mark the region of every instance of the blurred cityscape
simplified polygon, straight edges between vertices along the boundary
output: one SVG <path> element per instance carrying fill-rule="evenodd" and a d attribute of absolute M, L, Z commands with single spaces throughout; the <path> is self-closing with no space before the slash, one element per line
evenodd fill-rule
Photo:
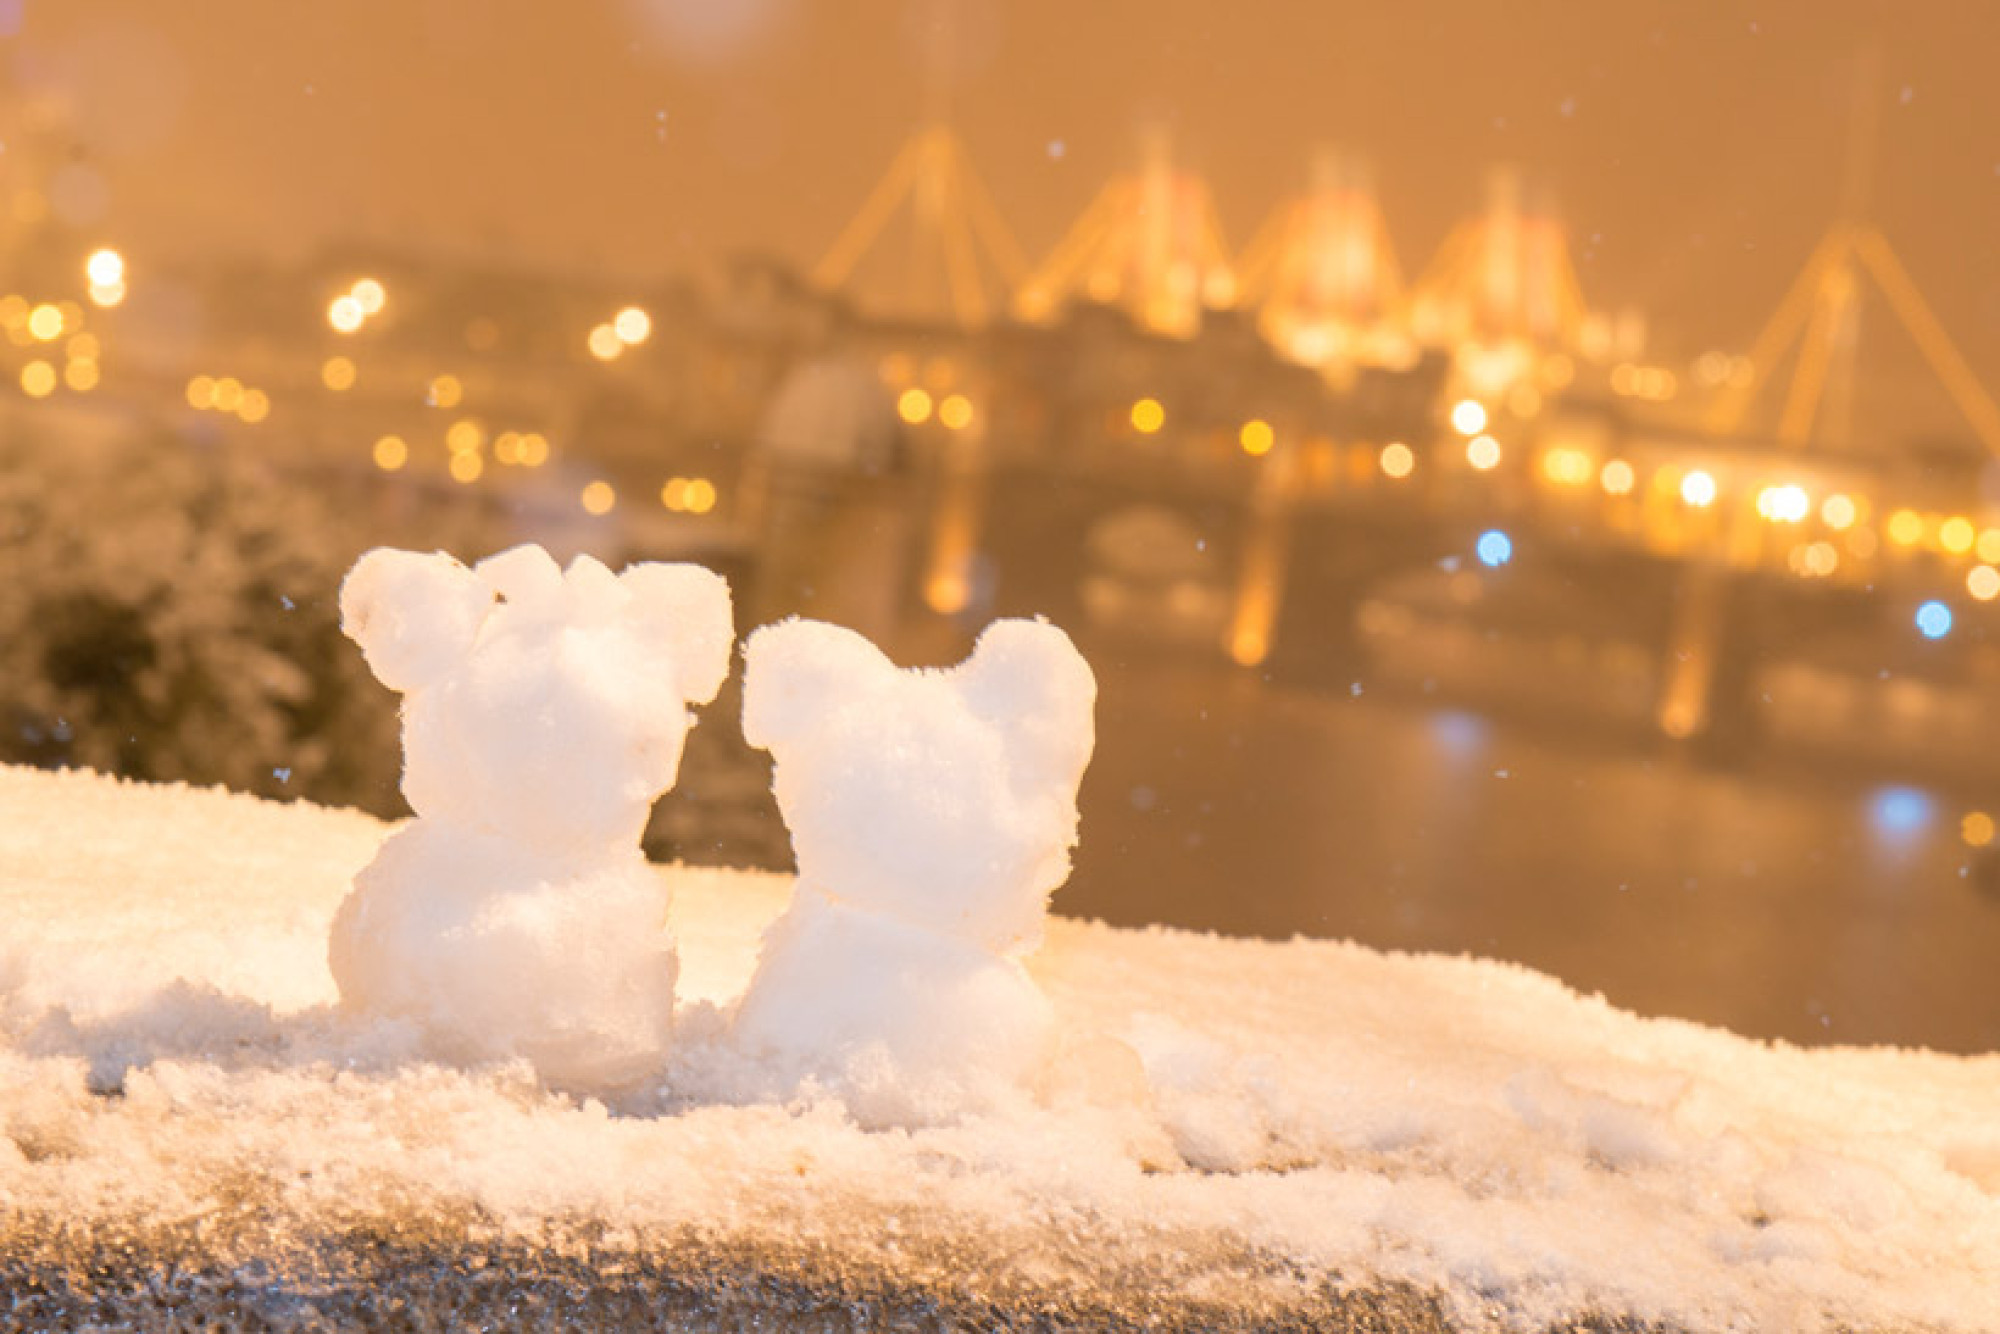
<path fill-rule="evenodd" d="M 15 760 L 90 764 L 395 810 L 391 708 L 331 629 L 333 585 L 351 556 L 382 541 L 475 556 L 526 539 L 608 560 L 700 559 L 732 577 L 744 628 L 795 612 L 862 628 L 905 662 L 953 661 L 991 617 L 1044 614 L 1076 635 L 1104 682 L 1103 735 L 1068 912 L 1273 935 L 1301 931 L 1518 957 L 1626 1003 L 1802 1040 L 1899 1040 L 1983 1050 L 2000 1040 L 2000 1016 L 1961 990 L 2000 946 L 2000 871 L 1989 859 L 2000 746 L 2000 412 L 1854 190 L 1780 303 L 1753 345 L 1670 354 L 1649 346 L 1646 312 L 1598 309 L 1579 279 L 1557 199 L 1519 171 L 1466 183 L 1467 218 L 1424 264 L 1398 256 L 1366 162 L 1329 150 L 1301 167 L 1298 190 L 1240 252 L 1225 243 L 1205 180 L 1153 134 L 1047 255 L 1028 255 L 950 124 L 921 125 L 807 272 L 752 254 L 666 284 L 359 243 L 295 265 L 247 255 L 148 269 L 53 205 L 87 155 L 58 111 L 25 109 L 8 141 L 3 236 L 5 511 L 18 586 L 0 601 Z M 722 721 L 698 730 L 688 778 L 655 820 L 662 854 L 782 865 L 785 845 Z M 1958 436 L 1910 438 L 1854 412 L 1865 321 L 1907 334 L 1964 422 Z"/>

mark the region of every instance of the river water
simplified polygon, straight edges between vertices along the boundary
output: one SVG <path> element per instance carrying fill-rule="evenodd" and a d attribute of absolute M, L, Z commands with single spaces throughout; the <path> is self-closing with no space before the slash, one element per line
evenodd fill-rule
<path fill-rule="evenodd" d="M 1134 926 L 1153 922 L 1243 935 L 1341 937 L 1392 950 L 1460 952 L 1521 962 L 1624 1007 L 1802 1043 L 1890 1043 L 1964 1052 L 2000 1050 L 2000 876 L 1990 858 L 1961 839 L 1961 818 L 1980 805 L 1977 792 L 1881 781 L 1862 770 L 1772 760 L 1720 767 L 1643 737 L 1571 732 L 1383 695 L 1360 682 L 1333 694 L 1287 691 L 1226 667 L 1133 654 L 1092 657 L 1100 672 L 1099 747 L 1083 791 L 1084 833 L 1072 881 L 1056 898 L 1059 911 Z"/>

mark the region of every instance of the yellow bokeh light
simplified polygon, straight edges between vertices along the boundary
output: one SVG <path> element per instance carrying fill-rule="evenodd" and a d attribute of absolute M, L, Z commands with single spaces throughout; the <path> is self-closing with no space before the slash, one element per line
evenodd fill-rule
<path fill-rule="evenodd" d="M 671 511 L 680 512 L 687 508 L 688 479 L 677 476 L 669 479 L 663 486 L 661 492 L 661 499 L 663 506 Z"/>
<path fill-rule="evenodd" d="M 88 392 L 96 387 L 100 379 L 100 369 L 97 361 L 91 358 L 83 357 L 70 360 L 65 367 L 63 379 L 69 388 L 78 392 Z"/>
<path fill-rule="evenodd" d="M 1489 420 L 1487 411 L 1481 403 L 1472 399 L 1463 399 L 1454 405 L 1450 413 L 1451 424 L 1460 434 L 1469 437 L 1478 435 L 1485 430 Z"/>
<path fill-rule="evenodd" d="M 1828 497 L 1822 505 L 1820 512 L 1821 520 L 1836 531 L 1845 531 L 1855 523 L 1858 517 L 1858 510 L 1853 498 L 1837 493 Z"/>
<path fill-rule="evenodd" d="M 101 345 L 96 337 L 87 333 L 81 333 L 71 338 L 65 345 L 65 351 L 69 357 L 81 359 L 97 359 L 101 354 Z"/>
<path fill-rule="evenodd" d="M 1561 485 L 1582 485 L 1588 483 L 1595 469 L 1591 457 L 1585 452 L 1576 448 L 1562 447 L 1547 451 L 1542 457 L 1542 470 L 1548 481 Z"/>
<path fill-rule="evenodd" d="M 649 314 L 641 307 L 631 306 L 619 311 L 612 322 L 612 327 L 617 340 L 628 346 L 635 346 L 646 341 L 651 331 L 652 325 Z"/>
<path fill-rule="evenodd" d="M 1490 435 L 1478 435 L 1467 443 L 1466 459 L 1475 470 L 1487 471 L 1497 466 L 1502 456 L 1502 450 L 1498 441 Z"/>
<path fill-rule="evenodd" d="M 1760 491 L 1756 499 L 1756 507 L 1759 514 L 1770 521 L 1780 523 L 1794 523 L 1803 521 L 1811 511 L 1810 499 L 1804 489 L 1793 483 L 1767 487 Z"/>
<path fill-rule="evenodd" d="M 190 380 L 186 389 L 186 399 L 190 406 L 198 410 L 207 410 L 213 407 L 216 388 L 216 382 L 208 375 L 197 375 Z"/>
<path fill-rule="evenodd" d="M 88 256 L 85 263 L 85 272 L 89 285 L 96 287 L 117 287 L 123 284 L 125 276 L 125 261 L 119 252 L 110 248 L 101 248 Z"/>
<path fill-rule="evenodd" d="M 1382 449 L 1379 456 L 1379 466 L 1388 477 L 1399 480 L 1407 477 L 1413 472 L 1416 460 L 1414 453 L 1408 445 L 1400 442 L 1392 442 Z"/>
<path fill-rule="evenodd" d="M 408 458 L 408 447 L 400 437 L 393 435 L 386 435 L 379 438 L 373 446 L 372 455 L 375 466 L 384 471 L 396 471 L 404 466 Z"/>
<path fill-rule="evenodd" d="M 1980 533 L 1975 545 L 1975 551 L 1979 559 L 1990 564 L 2000 565 L 2000 528 L 1987 528 Z"/>
<path fill-rule="evenodd" d="M 1142 434 L 1151 434 L 1161 430 L 1165 421 L 1165 410 L 1158 400 L 1148 397 L 1135 402 L 1130 411 L 1130 420 L 1133 428 Z"/>
<path fill-rule="evenodd" d="M 1258 458 L 1270 452 L 1275 442 L 1275 431 L 1269 423 L 1261 419 L 1251 419 L 1243 424 L 1239 432 L 1239 444 L 1245 454 Z"/>
<path fill-rule="evenodd" d="M 65 325 L 64 315 L 58 306 L 46 302 L 34 307 L 28 317 L 27 326 L 29 333 L 38 341 L 51 341 L 63 333 Z"/>
<path fill-rule="evenodd" d="M 581 491 L 580 502 L 585 511 L 593 515 L 601 516 L 611 511 L 616 505 L 616 494 L 614 488 L 606 481 L 600 479 L 588 483 Z"/>
<path fill-rule="evenodd" d="M 530 432 L 522 436 L 519 451 L 519 461 L 522 466 L 530 468 L 538 467 L 547 462 L 549 455 L 549 444 L 545 437 L 539 433 Z"/>
<path fill-rule="evenodd" d="M 1960 829 L 1962 839 L 1969 846 L 1977 848 L 1989 845 L 1995 837 L 1996 827 L 1994 819 L 1984 811 L 1975 810 L 1969 812 L 1962 818 Z"/>
<path fill-rule="evenodd" d="M 686 507 L 688 511 L 697 514 L 706 514 L 714 508 L 717 498 L 716 486 L 706 478 L 696 478 L 689 481 L 686 493 Z"/>
<path fill-rule="evenodd" d="M 1887 530 L 1891 541 L 1902 546 L 1912 546 L 1922 539 L 1924 526 L 1923 520 L 1914 510 L 1900 508 L 1889 516 Z"/>
<path fill-rule="evenodd" d="M 620 355 L 626 345 L 612 324 L 602 323 L 592 328 L 587 338 L 587 348 L 591 355 L 601 361 L 609 361 Z"/>
<path fill-rule="evenodd" d="M 1631 493 L 1636 485 L 1636 474 L 1631 464 L 1621 459 L 1614 459 L 1604 465 L 1600 475 L 1600 483 L 1607 494 L 1621 496 Z"/>
<path fill-rule="evenodd" d="M 467 418 L 453 423 L 446 433 L 446 444 L 454 454 L 475 453 L 481 449 L 485 442 L 485 432 L 477 421 Z"/>
<path fill-rule="evenodd" d="M 355 283 L 349 294 L 366 317 L 380 313 L 386 302 L 386 292 L 382 283 L 372 278 L 363 278 Z"/>
<path fill-rule="evenodd" d="M 452 453 L 448 463 L 448 470 L 454 480 L 463 484 L 469 484 L 478 480 L 484 471 L 484 463 L 482 457 L 476 452 L 465 451 Z"/>
<path fill-rule="evenodd" d="M 355 383 L 357 375 L 355 363 L 345 356 L 334 356 L 325 361 L 321 369 L 321 379 L 326 388 L 337 392 L 349 390 Z"/>
<path fill-rule="evenodd" d="M 937 408 L 939 422 L 951 430 L 961 430 L 970 424 L 973 416 L 973 409 L 969 399 L 960 394 L 952 394 L 943 399 Z"/>
<path fill-rule="evenodd" d="M 342 334 L 352 334 L 359 330 L 366 317 L 366 312 L 359 300 L 350 293 L 334 299 L 329 306 L 327 318 L 332 328 Z"/>
<path fill-rule="evenodd" d="M 918 425 L 928 420 L 933 410 L 932 398 L 928 392 L 920 388 L 913 387 L 903 391 L 897 399 L 897 411 L 901 420 L 910 425 Z"/>
<path fill-rule="evenodd" d="M 426 402 L 432 406 L 447 409 L 457 406 L 463 399 L 463 386 L 456 376 L 449 374 L 442 374 L 433 378 L 427 389 Z"/>
<path fill-rule="evenodd" d="M 1962 516 L 1953 516 L 1942 523 L 1938 532 L 1938 542 L 1948 553 L 1963 554 L 1971 551 L 1976 539 L 1976 529 L 1970 520 Z"/>
<path fill-rule="evenodd" d="M 30 315 L 30 306 L 25 298 L 17 294 L 9 294 L 0 298 L 0 327 L 11 330 L 24 328 Z"/>
<path fill-rule="evenodd" d="M 20 383 L 24 393 L 33 398 L 44 398 L 56 389 L 58 377 L 53 364 L 43 360 L 33 360 L 24 365 L 20 373 Z"/>
<path fill-rule="evenodd" d="M 1682 480 L 1679 493 L 1684 502 L 1696 508 L 1705 508 L 1713 503 L 1717 495 L 1717 485 L 1713 476 L 1705 470 L 1696 469 L 1688 473 Z"/>
<path fill-rule="evenodd" d="M 1971 596 L 1980 601 L 1991 601 L 1996 597 L 2000 597 L 2000 570 L 1996 570 L 1992 565 L 1982 564 L 1973 567 L 1968 573 L 1966 579 L 1966 586 Z"/>
<path fill-rule="evenodd" d="M 494 439 L 492 451 L 495 462 L 502 465 L 512 466 L 520 463 L 521 451 L 521 439 L 517 433 L 510 431 L 502 433 Z"/>
<path fill-rule="evenodd" d="M 255 388 L 246 390 L 237 411 L 240 419 L 249 424 L 255 424 L 262 421 L 270 414 L 270 400 L 264 391 Z"/>
<path fill-rule="evenodd" d="M 241 407 L 244 399 L 245 387 L 233 377 L 223 377 L 215 382 L 213 400 L 213 406 L 221 412 L 233 414 Z"/>
<path fill-rule="evenodd" d="M 91 285 L 86 291 L 92 303 L 101 308 L 110 308 L 121 304 L 128 291 L 123 283 L 107 285 Z"/>

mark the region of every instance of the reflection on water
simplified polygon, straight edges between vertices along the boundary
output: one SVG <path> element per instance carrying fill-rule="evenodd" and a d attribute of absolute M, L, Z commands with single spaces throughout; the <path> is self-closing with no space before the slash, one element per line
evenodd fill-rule
<path fill-rule="evenodd" d="M 1378 947 L 1477 954 L 1525 962 L 1623 1006 L 1800 1042 L 1897 1043 L 1970 1051 L 2000 1048 L 2000 1013 L 1989 984 L 2000 949 L 2000 900 L 1980 886 L 1991 871 L 1960 822 L 1977 803 L 1962 795 L 1777 764 L 1713 768 L 1663 745 L 1632 744 L 1379 698 L 1362 684 L 1331 697 L 1269 688 L 1243 673 L 1101 653 L 1100 749 L 1085 786 L 1085 840 L 1060 909 L 1127 925 L 1154 922 L 1235 933 L 1350 937 Z"/>

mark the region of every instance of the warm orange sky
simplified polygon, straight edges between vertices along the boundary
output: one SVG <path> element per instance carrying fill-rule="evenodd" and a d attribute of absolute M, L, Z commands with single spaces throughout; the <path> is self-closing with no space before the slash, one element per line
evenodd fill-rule
<path fill-rule="evenodd" d="M 1017 233 L 1032 252 L 1048 248 L 1109 172 L 1130 159 L 1138 126 L 1162 118 L 1214 182 L 1232 242 L 1240 245 L 1301 173 L 1313 144 L 1343 145 L 1369 155 L 1406 270 L 1418 269 L 1456 216 L 1477 204 L 1487 167 L 1511 159 L 1554 186 L 1574 229 L 1586 291 L 1602 304 L 1642 303 L 1687 346 L 1746 343 L 1837 205 L 1855 52 L 1870 39 L 1880 47 L 1881 131 L 1873 210 L 1989 383 L 2000 384 L 2000 12 L 1982 0 L 1872 5 L 1843 0 L 1766 3 L 1217 3 L 1117 0 L 989 0 L 955 5 L 962 48 L 953 113 Z M 0 23 L 22 82 L 65 89 L 111 185 L 107 228 L 133 252 L 212 246 L 287 250 L 341 234 L 402 238 L 648 273 L 690 266 L 728 246 L 765 246 L 809 262 L 856 206 L 924 106 L 925 0 L 0 0 Z"/>

